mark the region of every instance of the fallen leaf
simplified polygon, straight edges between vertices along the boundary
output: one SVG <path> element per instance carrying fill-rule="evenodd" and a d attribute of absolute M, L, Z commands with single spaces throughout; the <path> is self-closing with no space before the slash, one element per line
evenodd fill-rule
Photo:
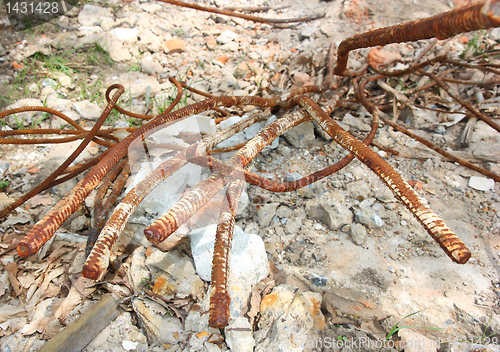
<path fill-rule="evenodd" d="M 15 69 L 20 69 L 24 67 L 23 65 L 18 63 L 15 61 L 12 63 L 12 65 L 14 68 Z"/>
<path fill-rule="evenodd" d="M 53 203 L 53 199 L 49 194 L 41 195 L 39 194 L 30 199 L 30 201 L 31 207 L 35 207 L 39 205 L 41 205 L 45 206 L 50 205 Z"/>
<path fill-rule="evenodd" d="M 22 291 L 22 287 L 20 282 L 19 282 L 17 278 L 18 266 L 16 263 L 9 263 L 4 266 L 5 269 L 8 273 L 8 277 L 11 285 L 14 291 L 15 296 L 19 296 L 20 295 Z"/>
<path fill-rule="evenodd" d="M 3 305 L 1 306 L 0 307 L 0 323 L 2 323 L 12 318 L 17 317 L 25 316 L 26 314 L 26 310 L 17 306 L 11 305 Z"/>
<path fill-rule="evenodd" d="M 251 326 L 253 326 L 255 319 L 260 311 L 260 307 L 262 298 L 262 296 L 270 292 L 275 285 L 275 281 L 270 279 L 271 278 L 266 278 L 258 283 L 252 287 L 250 302 L 250 308 L 247 314 L 250 319 Z"/>
<path fill-rule="evenodd" d="M 75 285 L 73 285 L 70 290 L 67 296 L 56 310 L 55 309 L 54 316 L 57 320 L 58 319 L 64 323 L 69 315 L 75 307 L 79 305 L 82 301 L 82 296 L 81 294 Z M 84 279 L 81 275 L 76 282 L 81 281 Z"/>
<path fill-rule="evenodd" d="M 33 316 L 31 322 L 27 325 L 21 330 L 21 334 L 26 335 L 30 335 L 37 331 L 39 332 L 43 332 L 48 324 L 54 320 L 54 314 L 51 308 L 57 298 L 51 298 L 43 301 L 36 305 Z"/>
<path fill-rule="evenodd" d="M 5 228 L 5 227 L 17 224 L 25 224 L 30 222 L 31 218 L 30 216 L 22 214 L 16 215 L 10 214 L 8 218 L 0 225 Z"/>

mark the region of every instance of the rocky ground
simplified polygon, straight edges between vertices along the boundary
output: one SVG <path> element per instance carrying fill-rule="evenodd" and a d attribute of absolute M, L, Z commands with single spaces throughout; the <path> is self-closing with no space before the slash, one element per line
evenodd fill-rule
<path fill-rule="evenodd" d="M 95 194 L 65 223 L 57 235 L 38 254 L 21 261 L 14 248 L 19 240 L 77 181 L 72 180 L 28 201 L 0 224 L 0 351 L 36 351 L 78 317 L 90 314 L 92 306 L 113 294 L 109 317 L 80 335 L 93 336 L 85 351 L 303 351 L 487 351 L 485 347 L 469 343 L 488 336 L 495 352 L 500 344 L 500 218 L 499 186 L 489 179 L 445 159 L 402 134 L 384 126 L 377 133 L 376 141 L 399 151 L 398 157 L 373 147 L 404 177 L 470 248 L 473 258 L 465 265 L 454 264 L 373 172 L 356 160 L 336 174 L 295 192 L 278 194 L 247 185 L 238 213 L 230 281 L 232 301 L 230 326 L 221 330 L 208 327 L 210 248 L 219 205 L 214 201 L 175 234 L 181 239 L 190 233 L 189 240 L 170 252 L 162 252 L 145 241 L 141 230 L 179 199 L 183 192 L 207 176 L 207 171 L 193 165 L 183 169 L 145 201 L 129 222 L 109 274 L 97 284 L 80 276 Z M 267 18 L 288 18 L 324 12 L 327 16 L 314 21 L 279 27 L 172 6 L 159 2 L 103 0 L 86 3 L 54 21 L 27 31 L 13 31 L 5 17 L 1 20 L 0 55 L 0 108 L 40 105 L 56 108 L 89 129 L 105 107 L 103 93 L 112 83 L 120 83 L 127 89 L 120 103 L 129 110 L 145 113 L 151 100 L 154 114 L 162 110 L 176 95 L 168 77 L 173 76 L 198 89 L 217 95 L 266 95 L 268 86 L 288 89 L 321 82 L 329 44 L 370 29 L 421 18 L 453 8 L 467 1 L 446 1 L 268 1 L 272 9 L 260 14 Z M 309 121 L 286 134 L 256 158 L 252 171 L 272 180 L 292 181 L 332 164 L 347 154 Z M 40 182 L 67 157 L 79 142 L 62 145 L 1 146 L 0 201 L 2 207 Z M 411 121 L 419 135 L 500 173 L 500 139 L 498 133 L 481 122 L 476 125 L 469 148 L 456 147 L 465 122 L 453 123 L 420 108 Z M 445 51 L 454 56 L 499 48 L 500 32 L 493 30 L 440 41 L 429 55 Z M 54 117 L 36 113 L 12 116 L 3 121 L 3 129 L 66 127 L 64 122 Z M 369 130 L 370 117 L 363 109 L 339 112 L 335 116 L 342 126 L 360 137 Z M 153 148 L 132 167 L 136 180 L 171 155 L 166 150 Z M 205 114 L 175 132 L 150 136 L 162 141 L 180 132 L 213 133 L 216 127 Z M 411 62 L 429 41 L 388 46 L 406 62 Z M 119 127 L 138 126 L 141 121 L 112 113 L 105 125 Z M 364 62 L 370 48 L 350 54 L 353 68 Z M 489 86 L 485 96 L 492 109 L 496 109 L 498 88 Z M 186 93 L 181 102 L 182 107 L 202 99 L 199 95 Z M 100 148 L 92 144 L 77 161 L 99 154 Z M 492 79 L 464 69 L 460 77 Z M 470 87 L 455 85 L 464 97 L 476 94 Z M 236 4 L 228 1 L 199 2 L 203 4 L 222 7 Z M 256 131 L 248 131 L 233 138 L 232 143 L 251 137 Z M 405 327 L 392 336 L 391 331 L 402 318 Z M 262 1 L 252 0 L 251 5 L 264 5 Z"/>

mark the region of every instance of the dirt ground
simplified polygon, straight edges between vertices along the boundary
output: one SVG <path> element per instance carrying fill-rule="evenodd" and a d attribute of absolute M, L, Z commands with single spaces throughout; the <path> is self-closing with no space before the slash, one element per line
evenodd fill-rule
<path fill-rule="evenodd" d="M 472 351 L 474 341 L 487 337 L 494 352 L 500 343 L 500 188 L 496 182 L 484 190 L 470 183 L 477 177 L 490 184 L 482 175 L 450 161 L 401 133 L 382 125 L 375 140 L 400 152 L 397 156 L 372 147 L 407 180 L 412 180 L 418 193 L 470 249 L 472 256 L 465 266 L 452 262 L 378 177 L 357 159 L 340 171 L 301 190 L 285 193 L 272 193 L 251 185 L 247 185 L 249 204 L 237 217 L 237 223 L 245 232 L 258 234 L 263 240 L 276 286 L 288 284 L 300 291 L 319 293 L 326 326 L 315 335 L 316 347 L 303 350 L 364 351 L 398 351 L 394 346 L 353 348 L 347 342 L 366 338 L 383 340 L 400 321 L 407 327 L 394 336 L 399 341 L 425 339 L 442 342 L 424 349 L 398 348 L 405 351 Z M 289 6 L 284 17 L 325 12 L 325 18 L 283 29 L 260 24 L 249 30 L 246 23 L 217 20 L 217 16 L 164 4 L 158 21 L 180 13 L 188 24 L 168 22 L 164 25 L 170 32 L 202 27 L 190 35 L 181 36 L 187 45 L 183 53 L 168 56 L 163 52 L 162 71 L 146 74 L 170 89 L 165 77 L 169 75 L 182 79 L 187 71 L 175 65 L 188 63 L 193 80 L 200 77 L 202 90 L 218 95 L 232 95 L 239 86 L 244 93 L 259 92 L 264 80 L 271 86 L 276 71 L 288 78 L 283 86 L 288 89 L 306 74 L 305 82 L 315 83 L 324 73 L 323 65 L 329 44 L 368 30 L 424 18 L 470 2 L 466 1 L 420 0 L 391 2 L 382 0 L 347 0 L 343 1 L 269 1 L 270 7 Z M 130 270 L 135 246 L 148 246 L 141 234 L 145 224 L 138 220 L 126 228 L 129 234 L 136 232 L 128 247 L 121 248 L 116 262 L 128 263 L 122 269 L 113 268 L 113 275 L 96 284 L 80 279 L 86 238 L 91 227 L 92 201 L 87 202 L 62 226 L 70 235 L 57 237 L 38 254 L 22 259 L 16 254 L 15 245 L 49 209 L 77 183 L 75 179 L 48 191 L 2 220 L 0 251 L 0 351 L 35 351 L 65 326 L 69 325 L 108 291 L 134 294 Z M 46 26 L 43 31 L 18 32 L 2 22 L 0 74 L 0 107 L 4 109 L 22 98 L 40 98 L 44 79 L 60 79 L 61 75 L 52 73 L 49 63 L 21 55 L 43 39 L 80 31 L 76 8 L 66 27 Z M 463 158 L 500 174 L 500 135 L 481 121 L 476 124 L 470 145 L 463 148 L 458 141 L 468 120 L 447 124 L 436 114 L 408 112 L 399 105 L 404 122 L 412 125 L 420 136 Z M 293 145 L 290 137 L 280 138 L 280 146 L 257 157 L 252 170 L 261 176 L 282 182 L 298 173 L 304 176 L 332 164 L 348 153 L 316 130 L 299 145 Z M 1 198 L 2 208 L 40 182 L 68 156 L 71 150 L 67 145 L 45 145 L 0 146 Z M 86 98 L 103 108 L 105 85 L 134 65 L 140 66 L 139 73 L 147 72 L 142 60 L 147 50 L 141 47 L 129 60 L 107 62 L 110 53 L 97 52 L 97 63 L 88 61 L 90 51 L 83 46 L 62 57 L 66 66 L 75 68 L 70 75 L 73 86 L 58 86 L 60 100 L 75 102 Z M 477 39 L 484 50 L 498 51 L 500 35 L 484 31 L 438 42 L 428 55 L 439 55 L 444 49 L 456 54 L 467 51 Z M 193 331 L 183 342 L 158 345 L 148 333 L 141 347 L 128 348 L 121 342 L 117 345 L 125 350 L 168 351 L 229 350 L 225 342 L 197 347 L 192 341 Z M 334 117 L 360 139 L 372 119 L 364 109 L 336 111 Z M 226 30 L 235 30 L 240 37 L 240 46 L 235 50 L 220 46 L 206 50 L 208 39 Z M 116 20 L 125 18 L 125 9 L 131 8 L 144 16 L 154 15 L 138 2 L 105 2 L 94 2 L 103 7 L 112 6 Z M 338 226 L 324 216 L 315 216 L 313 210 L 328 198 L 336 201 L 347 213 L 339 212 Z M 408 62 L 429 45 L 429 41 L 387 46 Z M 131 300 L 121 305 L 131 316 L 130 321 L 120 324 L 142 332 L 146 330 Z M 442 91 L 432 90 L 419 101 L 438 107 L 454 105 Z M 498 111 L 498 85 L 481 88 L 493 112 Z M 473 101 L 478 88 L 456 84 L 452 88 Z M 351 54 L 351 65 L 363 64 L 370 49 L 363 49 Z M 227 83 L 227 72 L 245 72 L 247 66 L 250 78 Z M 107 332 L 107 345 L 93 345 L 96 349 L 113 350 L 113 332 Z M 139 122 L 119 119 L 107 123 L 121 127 L 136 126 Z M 255 351 L 265 350 L 265 341 L 255 332 Z M 96 155 L 100 150 L 93 144 L 78 160 Z M 372 96 L 384 94 L 374 83 L 366 88 Z M 471 79 L 473 72 L 461 67 L 457 77 Z M 274 57 L 262 57 L 261 52 L 276 50 L 269 43 L 278 44 Z M 90 128 L 95 121 L 82 117 L 78 124 Z M 178 251 L 190 257 L 190 246 L 185 242 Z M 331 348 L 316 343 L 330 341 L 345 341 Z M 2 128 L 19 128 L 20 123 L 11 119 Z M 54 120 L 43 120 L 39 127 L 54 128 Z M 126 103 L 140 105 L 145 96 L 137 96 Z M 230 57 L 227 64 L 213 64 L 223 55 Z M 412 77 L 402 83 L 409 88 L 418 78 Z M 231 6 L 231 1 L 214 1 L 217 6 Z M 200 96 L 190 95 L 185 104 L 200 100 Z M 271 17 L 284 14 L 272 10 L 262 16 Z M 204 67 L 192 60 L 206 56 Z M 28 70 L 14 68 L 13 61 L 23 64 Z M 306 26 L 312 27 L 314 35 L 304 35 Z M 263 213 L 264 207 L 272 213 L 267 222 Z M 83 41 L 86 36 L 79 34 L 74 41 Z M 121 340 L 127 339 L 127 334 L 120 330 Z M 392 95 L 387 94 L 384 102 L 392 101 Z M 498 79 L 492 74 L 481 79 Z M 45 56 L 56 55 L 56 48 Z M 33 82 L 38 89 L 27 88 Z M 221 329 L 220 336 L 230 336 Z"/>

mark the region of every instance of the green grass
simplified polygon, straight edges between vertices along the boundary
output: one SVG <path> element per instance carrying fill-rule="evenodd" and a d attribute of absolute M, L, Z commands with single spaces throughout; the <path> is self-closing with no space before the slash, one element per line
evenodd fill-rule
<path fill-rule="evenodd" d="M 466 55 L 470 50 L 474 56 L 480 55 L 484 53 L 484 48 L 481 47 L 482 44 L 484 44 L 483 42 L 485 31 L 477 31 L 473 33 L 473 37 L 472 38 L 469 42 L 465 50 L 460 54 L 460 59 L 464 59 Z"/>
<path fill-rule="evenodd" d="M 72 51 L 60 53 L 52 55 L 45 55 L 39 52 L 35 53 L 34 59 L 42 62 L 42 66 L 46 68 L 49 72 L 58 72 L 63 73 L 69 76 L 73 74 L 74 70 L 68 66 L 69 60 L 65 57 L 73 53 L 73 49 Z"/>
<path fill-rule="evenodd" d="M 89 65 L 94 65 L 101 64 L 112 65 L 113 61 L 110 56 L 108 52 L 99 44 L 98 43 L 94 43 L 89 49 L 87 53 L 85 54 L 86 60 Z"/>
<path fill-rule="evenodd" d="M 239 66 L 243 60 L 246 56 L 248 52 L 248 49 L 247 49 L 240 58 L 237 63 L 236 68 L 235 66 L 235 71 L 233 75 L 236 79 L 240 78 L 240 74 L 239 76 L 238 71 Z"/>
<path fill-rule="evenodd" d="M 173 29 L 173 34 L 177 36 L 181 36 L 185 35 L 185 31 L 182 29 L 175 29 L 174 31 Z"/>
<path fill-rule="evenodd" d="M 424 311 L 425 310 L 422 310 L 409 314 L 401 319 L 398 323 L 395 324 L 387 335 L 385 339 L 385 341 L 387 341 L 395 334 L 399 331 L 406 328 L 417 329 L 421 329 L 440 330 L 444 328 L 434 327 L 418 327 L 409 325 L 401 326 L 400 325 L 403 321 L 404 320 L 410 317 L 420 313 Z"/>
<path fill-rule="evenodd" d="M 2 189 L 6 187 L 10 184 L 10 181 L 6 180 L 7 179 L 3 179 L 1 180 L 0 181 L 0 189 Z"/>

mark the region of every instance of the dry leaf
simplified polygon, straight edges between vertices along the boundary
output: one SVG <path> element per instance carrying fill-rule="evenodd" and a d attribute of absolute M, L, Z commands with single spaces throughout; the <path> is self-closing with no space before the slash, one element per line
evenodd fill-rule
<path fill-rule="evenodd" d="M 22 287 L 20 283 L 17 278 L 18 267 L 16 263 L 9 263 L 5 265 L 5 269 L 8 273 L 9 280 L 12 287 L 14 291 L 15 296 L 19 296 L 20 295 L 22 291 Z"/>
<path fill-rule="evenodd" d="M 252 287 L 250 302 L 250 308 L 247 314 L 250 319 L 250 325 L 253 326 L 255 318 L 260 311 L 260 306 L 262 297 L 264 292 L 270 292 L 275 285 L 275 281 L 270 279 L 271 278 L 266 278 L 258 283 Z"/>
<path fill-rule="evenodd" d="M 34 313 L 31 322 L 27 325 L 21 330 L 21 334 L 26 335 L 30 335 L 37 331 L 39 332 L 43 332 L 48 324 L 54 320 L 54 314 L 51 308 L 55 302 L 56 298 L 51 298 L 45 300 L 41 302 L 35 306 Z"/>
<path fill-rule="evenodd" d="M 1 306 L 0 307 L 0 323 L 2 323 L 12 318 L 17 317 L 21 317 L 26 315 L 26 310 L 17 306 L 11 305 L 3 305 Z"/>
<path fill-rule="evenodd" d="M 56 319 L 58 319 L 64 323 L 68 316 L 76 306 L 78 306 L 82 301 L 82 296 L 74 284 L 71 288 L 67 296 L 63 301 L 59 307 L 55 310 L 54 315 Z M 81 275 L 77 281 L 82 281 L 83 277 Z"/>
<path fill-rule="evenodd" d="M 41 205 L 45 206 L 50 205 L 53 203 L 53 198 L 48 194 L 42 195 L 38 194 L 29 200 L 31 205 L 31 207 L 35 207 L 39 205 Z"/>
<path fill-rule="evenodd" d="M 398 53 L 391 52 L 383 50 L 379 50 L 375 48 L 373 48 L 370 52 L 367 57 L 367 61 L 369 65 L 375 68 L 377 68 L 380 66 L 384 66 L 389 64 L 397 60 L 401 59 L 401 55 Z"/>

